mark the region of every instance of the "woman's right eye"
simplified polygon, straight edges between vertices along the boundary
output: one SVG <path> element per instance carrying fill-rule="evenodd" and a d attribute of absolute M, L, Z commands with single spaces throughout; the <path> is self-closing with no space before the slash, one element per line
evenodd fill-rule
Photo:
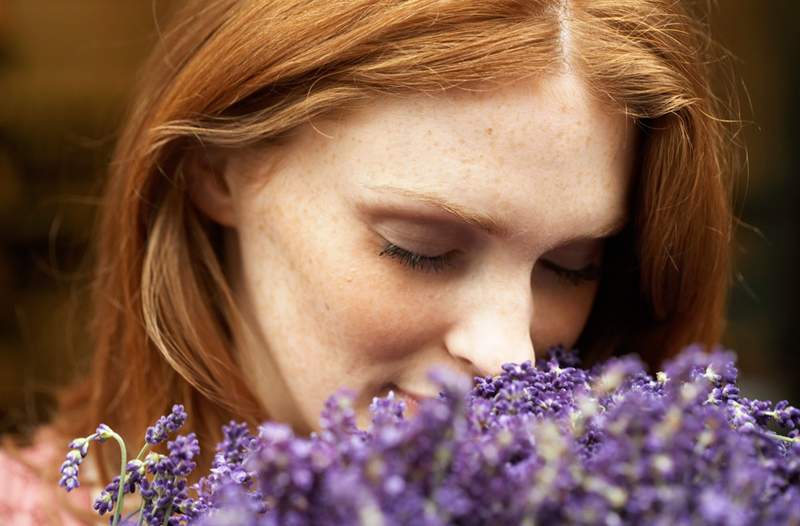
<path fill-rule="evenodd" d="M 388 241 L 378 256 L 387 255 L 398 260 L 406 266 L 414 270 L 425 272 L 439 272 L 453 265 L 452 261 L 455 251 L 438 256 L 427 256 L 416 253 L 398 246 Z M 591 264 L 581 269 L 568 269 L 546 260 L 540 260 L 541 264 L 561 280 L 573 286 L 580 286 L 598 280 L 600 273 L 599 265 Z"/>
<path fill-rule="evenodd" d="M 387 255 L 398 260 L 411 269 L 426 272 L 439 272 L 452 265 L 452 259 L 455 253 L 451 252 L 438 256 L 427 256 L 418 254 L 400 247 L 388 241 L 383 249 L 379 254 L 379 256 Z"/>

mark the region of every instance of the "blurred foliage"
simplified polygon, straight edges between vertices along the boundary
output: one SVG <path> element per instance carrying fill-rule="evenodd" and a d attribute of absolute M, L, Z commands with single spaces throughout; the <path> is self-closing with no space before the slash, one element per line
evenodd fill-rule
<path fill-rule="evenodd" d="M 157 20 L 161 20 L 169 2 L 130 0 L 81 0 L 66 2 L 43 0 L 11 0 L 0 11 L 0 267 L 0 417 L 0 433 L 22 429 L 46 418 L 51 404 L 47 392 L 54 386 L 61 385 L 84 367 L 89 351 L 85 332 L 87 296 L 86 273 L 98 192 L 138 68 L 157 37 Z M 800 355 L 794 352 L 793 306 L 798 290 L 800 192 L 796 175 L 800 166 L 800 113 L 793 96 L 800 92 L 800 35 L 796 21 L 800 18 L 800 1 L 725 0 L 714 5 L 709 21 L 715 38 L 732 53 L 744 124 L 738 140 L 748 147 L 748 169 L 737 195 L 737 212 L 745 225 L 737 231 L 736 247 L 737 279 L 731 294 L 728 329 L 723 343 L 739 353 L 743 389 L 747 396 L 800 402 L 800 385 L 795 381 L 800 367 Z"/>

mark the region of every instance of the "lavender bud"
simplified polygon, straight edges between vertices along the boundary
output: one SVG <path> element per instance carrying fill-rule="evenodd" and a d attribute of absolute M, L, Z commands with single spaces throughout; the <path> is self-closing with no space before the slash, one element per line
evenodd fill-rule
<path fill-rule="evenodd" d="M 172 409 L 169 415 L 160 417 L 154 425 L 147 428 L 145 435 L 146 442 L 151 445 L 157 445 L 167 440 L 169 434 L 175 432 L 183 426 L 187 418 L 187 415 L 183 406 L 179 404 L 175 404 Z"/>

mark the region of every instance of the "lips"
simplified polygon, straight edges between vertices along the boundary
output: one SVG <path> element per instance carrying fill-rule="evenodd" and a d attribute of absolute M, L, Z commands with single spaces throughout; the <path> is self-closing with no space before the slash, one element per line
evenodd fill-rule
<path fill-rule="evenodd" d="M 410 418 L 414 416 L 418 413 L 420 404 L 423 398 L 416 395 L 413 395 L 401 389 L 397 389 L 397 393 L 400 398 L 405 402 L 406 406 L 406 411 L 404 415 L 406 418 Z"/>
<path fill-rule="evenodd" d="M 407 419 L 413 417 L 418 413 L 420 404 L 427 397 L 410 392 L 403 389 L 394 384 L 388 384 L 385 390 L 388 396 L 388 391 L 393 390 L 398 399 L 399 399 L 404 401 L 406 408 L 403 416 Z"/>

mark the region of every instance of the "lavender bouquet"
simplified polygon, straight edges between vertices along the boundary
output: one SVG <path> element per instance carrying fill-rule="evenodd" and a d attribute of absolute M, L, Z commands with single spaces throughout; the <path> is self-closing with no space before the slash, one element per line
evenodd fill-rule
<path fill-rule="evenodd" d="M 328 525 L 499 525 L 596 524 L 707 525 L 800 524 L 800 410 L 783 401 L 776 404 L 740 397 L 733 352 L 718 350 L 708 354 L 695 346 L 687 348 L 652 378 L 636 355 L 613 359 L 590 369 L 580 369 L 576 353 L 555 347 L 547 360 L 504 365 L 501 375 L 470 380 L 444 369 L 431 370 L 430 377 L 440 388 L 439 398 L 423 401 L 415 418 L 404 419 L 404 403 L 392 394 L 372 400 L 370 429 L 359 430 L 353 409 L 354 392 L 342 389 L 329 398 L 321 416 L 321 431 L 306 437 L 295 436 L 289 426 L 272 422 L 262 424 L 254 435 L 245 425 L 232 422 L 223 428 L 225 439 L 218 445 L 212 469 L 193 486 L 186 483 L 200 449 L 193 433 L 170 440 L 166 456 L 148 450 L 182 427 L 187 415 L 179 405 L 147 431 L 145 445 L 135 459 L 128 461 L 123 440 L 106 426 L 71 443 L 60 482 L 68 491 L 78 486 L 78 468 L 91 443 L 113 438 L 121 444 L 121 471 L 94 502 L 99 514 L 111 513 L 110 524 L 227 526 Z M 127 518 L 120 517 L 124 496 L 136 492 L 141 496 L 141 509 Z"/>

